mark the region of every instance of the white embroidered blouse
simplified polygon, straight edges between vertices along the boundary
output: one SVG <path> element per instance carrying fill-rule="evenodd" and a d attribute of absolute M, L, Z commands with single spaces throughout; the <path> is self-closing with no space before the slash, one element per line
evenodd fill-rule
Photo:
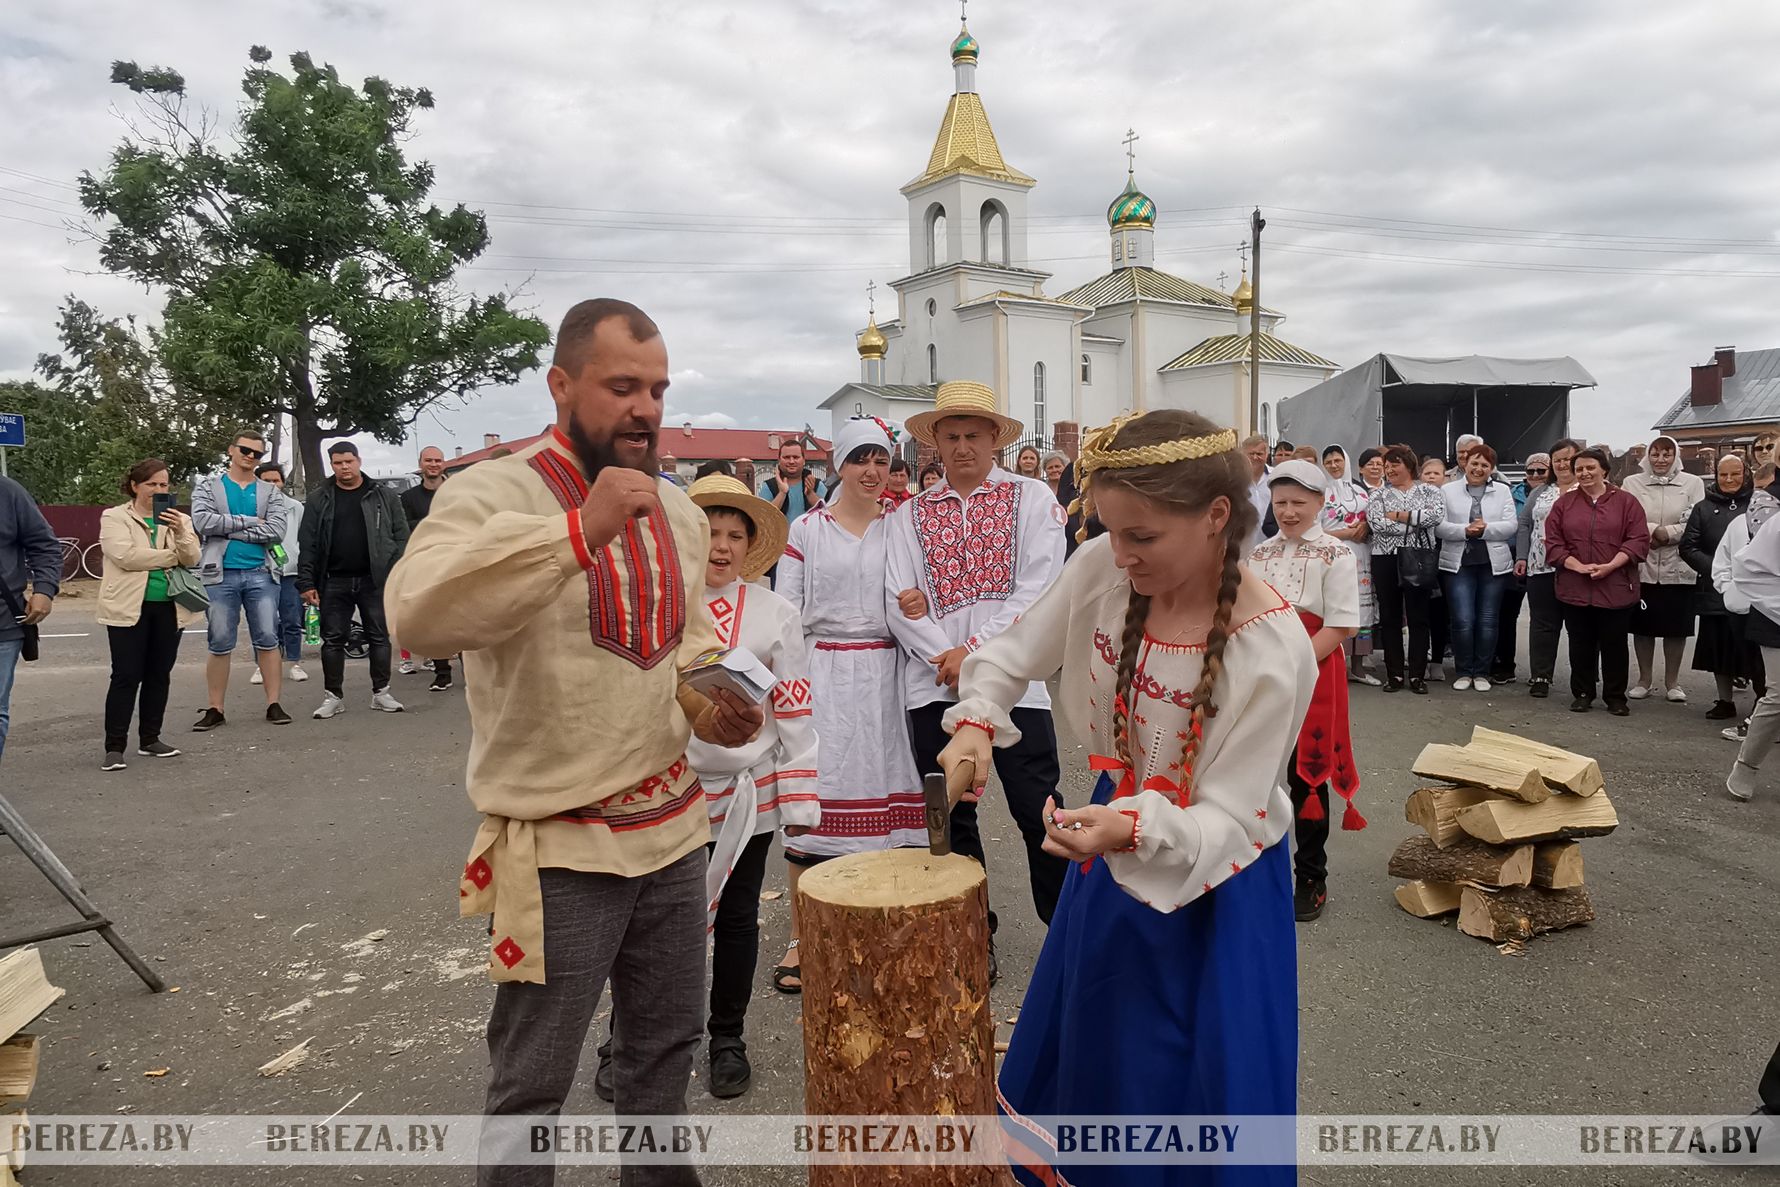
<path fill-rule="evenodd" d="M 1251 551 L 1249 563 L 1285 600 L 1302 613 L 1318 616 L 1325 627 L 1358 628 L 1361 624 L 1357 561 L 1351 546 L 1329 535 L 1319 524 L 1314 524 L 1297 542 L 1280 535 L 1268 539 Z"/>
<path fill-rule="evenodd" d="M 1231 628 L 1188 804 L 1184 808 L 1158 789 L 1141 790 L 1118 806 L 1139 811 L 1141 839 L 1136 852 L 1105 854 L 1109 872 L 1124 890 L 1158 911 L 1172 912 L 1237 874 L 1288 833 L 1293 817 L 1283 775 L 1316 684 L 1316 666 L 1308 635 L 1291 605 L 1283 600 Z M 1129 582 L 1116 566 L 1106 536 L 1083 544 L 1055 582 L 1016 623 L 965 660 L 960 685 L 962 699 L 944 718 L 949 732 L 965 717 L 991 723 L 997 745 L 1011 745 L 1020 736 L 1008 712 L 1030 683 L 1063 670 L 1059 712 L 1070 732 L 1096 755 L 1113 756 L 1112 719 L 1119 645 L 1130 593 Z M 1177 782 L 1191 714 L 1188 704 L 1201 672 L 1204 647 L 1164 644 L 1145 638 L 1133 686 L 1131 724 L 1136 787 L 1155 777 Z M 1077 791 L 1067 797 L 1077 807 L 1087 798 Z"/>

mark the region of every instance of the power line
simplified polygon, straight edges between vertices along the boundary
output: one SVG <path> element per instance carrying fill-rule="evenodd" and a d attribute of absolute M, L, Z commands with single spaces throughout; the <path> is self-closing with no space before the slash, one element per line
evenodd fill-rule
<path fill-rule="evenodd" d="M 0 219 L 17 222 L 49 229 L 66 231 L 67 227 L 44 223 L 29 219 L 0 212 Z"/>
<path fill-rule="evenodd" d="M 78 185 L 11 168 L 0 164 L 0 172 L 48 185 L 67 189 L 78 192 Z"/>
<path fill-rule="evenodd" d="M 1299 244 L 1273 243 L 1273 249 L 1346 258 L 1520 271 L 1579 274 L 1771 278 L 1780 276 L 1780 271 L 1764 271 L 1727 269 L 1647 268 L 1607 265 L 1569 264 L 1550 262 L 1460 259 L 1451 257 L 1368 251 Z"/>

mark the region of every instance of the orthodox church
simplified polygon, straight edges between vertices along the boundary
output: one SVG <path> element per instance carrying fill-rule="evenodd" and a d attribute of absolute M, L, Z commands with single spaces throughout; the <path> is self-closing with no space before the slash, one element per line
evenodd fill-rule
<path fill-rule="evenodd" d="M 1189 409 L 1248 433 L 1250 318 L 1261 318 L 1259 431 L 1272 435 L 1277 403 L 1336 374 L 1338 364 L 1277 337 L 1281 312 L 1255 308 L 1246 274 L 1231 295 L 1154 267 L 1157 205 L 1135 185 L 1134 165 L 1108 209 L 1110 271 L 1057 296 L 1044 292 L 1051 275 L 1029 266 L 1026 204 L 1037 182 L 1004 159 L 976 86 L 980 46 L 965 26 L 951 45 L 955 87 L 924 170 L 902 187 L 908 210 L 909 274 L 892 282 L 898 315 L 880 325 L 873 315 L 855 341 L 862 373 L 823 402 L 836 424 L 863 413 L 898 422 L 932 404 L 939 382 L 970 379 L 993 387 L 1005 411 L 1025 424 L 1028 440 L 1049 448 L 1057 425 L 1100 426 L 1121 413 L 1167 407 Z"/>

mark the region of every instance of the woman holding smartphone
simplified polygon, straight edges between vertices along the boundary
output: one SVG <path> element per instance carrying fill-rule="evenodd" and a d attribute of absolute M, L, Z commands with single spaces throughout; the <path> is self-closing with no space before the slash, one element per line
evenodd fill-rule
<path fill-rule="evenodd" d="M 176 757 L 180 751 L 162 741 L 160 735 L 181 634 L 178 610 L 168 592 L 167 570 L 199 562 L 199 543 L 189 517 L 171 507 L 170 474 L 166 462 L 152 457 L 132 466 L 121 485 L 127 501 L 101 513 L 100 541 L 105 563 L 95 619 L 108 630 L 112 667 L 104 719 L 105 749 L 103 771 L 125 769 L 124 752 L 133 710 L 140 699 L 137 754 L 150 757 Z"/>

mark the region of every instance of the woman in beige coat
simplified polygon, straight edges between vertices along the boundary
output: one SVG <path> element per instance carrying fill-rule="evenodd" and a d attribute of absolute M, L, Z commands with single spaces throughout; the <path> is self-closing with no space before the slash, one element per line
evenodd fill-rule
<path fill-rule="evenodd" d="M 166 462 L 151 457 L 130 468 L 121 487 L 129 501 L 103 511 L 99 536 L 104 560 L 96 620 L 107 627 L 113 663 L 104 716 L 105 750 L 103 771 L 125 769 L 124 752 L 133 710 L 140 696 L 138 755 L 169 758 L 181 753 L 160 738 L 182 627 L 180 612 L 168 593 L 167 570 L 198 563 L 200 544 L 188 515 L 169 508 L 154 517 L 153 496 L 169 492 L 170 476 Z"/>
<path fill-rule="evenodd" d="M 1640 601 L 1633 614 L 1632 631 L 1639 675 L 1626 695 L 1636 701 L 1658 692 L 1654 664 L 1656 639 L 1663 640 L 1662 690 L 1668 701 L 1684 704 L 1686 695 L 1679 682 L 1686 642 L 1695 631 L 1695 598 L 1698 576 L 1680 555 L 1680 543 L 1693 507 L 1705 497 L 1703 479 L 1683 470 L 1676 439 L 1662 434 L 1651 441 L 1638 471 L 1625 479 L 1624 490 L 1634 496 L 1644 508 L 1650 536 L 1650 552 L 1640 567 Z"/>

